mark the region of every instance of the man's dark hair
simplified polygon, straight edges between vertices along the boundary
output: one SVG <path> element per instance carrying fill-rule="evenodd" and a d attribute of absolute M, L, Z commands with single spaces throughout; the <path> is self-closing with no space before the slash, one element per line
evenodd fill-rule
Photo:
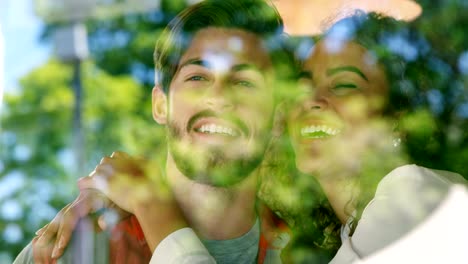
<path fill-rule="evenodd" d="M 272 51 L 276 49 L 281 49 L 282 44 L 283 22 L 276 9 L 270 4 L 263 0 L 205 0 L 186 9 L 171 21 L 160 37 L 155 48 L 154 57 L 156 76 L 156 82 L 162 86 L 163 90 L 167 93 L 181 57 L 191 43 L 193 37 L 197 31 L 209 27 L 216 27 L 240 29 L 257 34 L 265 43 L 267 49 Z M 276 57 L 270 52 L 272 60 Z"/>

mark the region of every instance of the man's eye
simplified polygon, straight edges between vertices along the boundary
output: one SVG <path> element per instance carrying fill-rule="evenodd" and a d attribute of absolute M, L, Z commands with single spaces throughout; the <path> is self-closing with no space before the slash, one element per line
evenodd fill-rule
<path fill-rule="evenodd" d="M 333 94 L 340 96 L 342 95 L 346 95 L 354 92 L 360 90 L 360 89 L 356 84 L 350 83 L 341 83 L 337 84 L 333 87 L 329 90 L 331 90 Z"/>
<path fill-rule="evenodd" d="M 197 75 L 193 76 L 192 76 L 186 79 L 188 80 L 185 81 L 206 81 L 207 79 L 205 77 Z"/>
<path fill-rule="evenodd" d="M 237 86 L 240 86 L 248 88 L 254 88 L 255 86 L 255 84 L 249 81 L 245 80 L 236 80 L 235 82 L 234 80 L 234 84 Z"/>

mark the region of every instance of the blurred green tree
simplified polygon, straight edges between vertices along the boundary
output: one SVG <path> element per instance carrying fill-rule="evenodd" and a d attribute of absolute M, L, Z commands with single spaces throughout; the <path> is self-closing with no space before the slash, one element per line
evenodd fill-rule
<path fill-rule="evenodd" d="M 20 83 L 21 89 L 19 93 L 5 96 L 1 119 L 0 154 L 0 263 L 11 263 L 14 258 L 31 239 L 37 229 L 49 222 L 64 205 L 72 201 L 77 192 L 76 179 L 86 175 L 73 175 L 77 164 L 74 164 L 72 133 L 72 116 L 74 101 L 74 96 L 71 86 L 73 66 L 51 60 L 46 64 L 39 67 L 23 77 Z M 185 0 L 162 0 L 161 9 L 139 14 L 128 14 L 110 19 L 89 19 L 86 23 L 88 28 L 89 42 L 92 60 L 85 62 L 82 67 L 82 79 L 84 92 L 83 109 L 83 132 L 85 136 L 85 170 L 90 172 L 104 155 L 109 155 L 112 151 L 120 150 L 139 155 L 165 152 L 165 144 L 161 144 L 164 134 L 163 129 L 153 122 L 151 112 L 151 89 L 154 85 L 153 50 L 158 35 L 171 19 L 188 4 Z M 49 40 L 58 24 L 47 26 L 44 30 L 44 39 Z"/>
<path fill-rule="evenodd" d="M 71 121 L 74 101 L 73 93 L 69 86 L 72 78 L 72 69 L 70 65 L 63 64 L 51 59 L 48 63 L 32 71 L 21 80 L 21 93 L 5 96 L 5 111 L 2 117 L 2 132 L 0 136 L 1 165 L 0 192 L 0 228 L 3 232 L 0 247 L 7 252 L 0 253 L 0 262 L 4 264 L 2 257 L 7 260 L 19 253 L 22 247 L 29 242 L 38 228 L 52 219 L 56 212 L 76 196 L 77 190 L 75 183 L 77 178 L 86 175 L 72 175 L 75 167 L 72 145 L 72 125 Z M 92 62 L 83 63 L 83 79 L 84 89 L 83 124 L 85 137 L 86 171 L 91 171 L 103 155 L 108 155 L 117 149 L 139 154 L 164 151 L 164 146 L 160 140 L 163 136 L 163 130 L 154 123 L 151 116 L 151 109 L 148 103 L 150 96 L 134 78 L 128 75 L 112 76 L 95 66 Z"/>
<path fill-rule="evenodd" d="M 468 167 L 466 163 L 468 157 L 468 108 L 468 1 L 464 0 L 419 0 L 417 1 L 423 8 L 423 15 L 414 22 L 414 26 L 426 37 L 432 48 L 423 62 L 427 71 L 418 73 L 429 76 L 430 83 L 427 90 L 419 91 L 419 100 L 424 102 L 423 106 L 430 116 L 431 122 L 434 126 L 431 133 L 424 139 L 417 135 L 415 140 L 409 142 L 408 151 L 417 163 L 428 167 L 445 169 L 458 172 L 468 179 Z M 425 130 L 426 134 L 431 130 Z M 420 114 L 416 112 L 415 117 Z"/>

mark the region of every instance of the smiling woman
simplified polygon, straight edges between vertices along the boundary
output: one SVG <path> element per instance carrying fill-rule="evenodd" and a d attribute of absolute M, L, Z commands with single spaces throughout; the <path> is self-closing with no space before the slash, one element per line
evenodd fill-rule
<path fill-rule="evenodd" d="M 402 138 L 404 131 L 396 128 L 400 118 L 412 110 L 409 103 L 412 98 L 403 84 L 410 82 L 418 89 L 425 90 L 432 76 L 412 75 L 414 69 L 422 70 L 424 66 L 413 62 L 425 56 L 423 48 L 409 58 L 400 50 L 393 50 L 391 39 L 407 37 L 410 43 L 421 43 L 421 37 L 404 23 L 375 14 L 358 14 L 337 22 L 318 41 L 308 55 L 300 58 L 302 66 L 296 97 L 284 104 L 283 120 L 289 145 L 280 136 L 275 140 L 267 154 L 261 197 L 290 223 L 295 223 L 296 230 L 320 228 L 315 230 L 314 244 L 327 248 L 335 246 L 333 239 L 339 228 L 342 244 L 332 263 L 350 263 L 375 253 L 403 236 L 424 220 L 436 208 L 453 184 L 467 185 L 466 180 L 457 173 L 404 164 L 412 163 L 412 158 L 404 152 Z M 316 179 L 342 227 L 334 221 L 327 204 L 320 197 L 321 190 L 317 186 Z M 295 164 L 287 167 L 288 162 Z"/>

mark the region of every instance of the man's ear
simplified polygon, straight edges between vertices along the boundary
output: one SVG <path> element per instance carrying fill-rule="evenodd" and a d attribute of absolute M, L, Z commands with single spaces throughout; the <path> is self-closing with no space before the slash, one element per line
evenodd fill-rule
<path fill-rule="evenodd" d="M 167 97 L 162 88 L 160 85 L 157 85 L 153 88 L 152 93 L 152 112 L 154 120 L 158 123 L 163 125 L 167 123 Z"/>

